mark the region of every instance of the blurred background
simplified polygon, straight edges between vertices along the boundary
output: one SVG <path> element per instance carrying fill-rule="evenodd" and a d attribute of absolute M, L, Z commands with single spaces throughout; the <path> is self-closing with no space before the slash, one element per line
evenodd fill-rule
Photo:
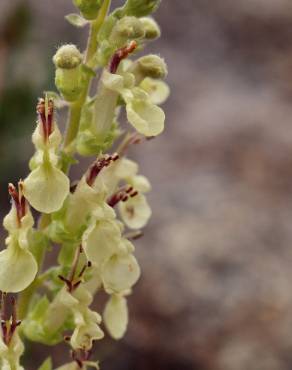
<path fill-rule="evenodd" d="M 292 4 L 290 0 L 164 0 L 156 16 L 164 34 L 159 41 L 150 45 L 148 51 L 160 53 L 168 62 L 172 95 L 164 107 L 167 115 L 166 131 L 160 137 L 132 150 L 130 155 L 140 162 L 141 172 L 151 179 L 153 190 L 149 199 L 153 208 L 153 217 L 142 239 L 137 242 L 137 253 L 144 274 L 129 301 L 131 318 L 127 336 L 120 342 L 108 340 L 96 343 L 96 354 L 105 370 L 286 370 L 292 369 Z M 30 136 L 35 124 L 35 103 L 42 90 L 54 90 L 52 56 L 60 43 L 73 42 L 84 48 L 87 30 L 78 30 L 64 21 L 64 15 L 74 11 L 70 0 L 35 1 L 1 0 L 0 5 L 0 209 L 2 217 L 8 210 L 7 182 L 15 182 L 28 173 L 27 162 L 33 152 Z M 29 352 L 25 359 L 26 369 L 34 370 L 49 353 L 46 347 L 29 344 Z M 54 350 L 57 365 L 68 361 L 68 347 L 61 346 Z M 59 113 L 60 126 L 64 123 L 64 113 Z M 1 233 L 2 246 L 5 235 Z"/>

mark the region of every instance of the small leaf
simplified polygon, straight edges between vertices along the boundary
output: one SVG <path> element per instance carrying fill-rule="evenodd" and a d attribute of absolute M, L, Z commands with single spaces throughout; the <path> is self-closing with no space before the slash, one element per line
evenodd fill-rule
<path fill-rule="evenodd" d="M 65 18 L 69 23 L 77 27 L 83 27 L 89 23 L 88 21 L 78 14 L 72 13 L 67 15 L 66 14 Z"/>
<path fill-rule="evenodd" d="M 52 362 L 50 357 L 48 357 L 38 369 L 39 370 L 52 370 Z"/>

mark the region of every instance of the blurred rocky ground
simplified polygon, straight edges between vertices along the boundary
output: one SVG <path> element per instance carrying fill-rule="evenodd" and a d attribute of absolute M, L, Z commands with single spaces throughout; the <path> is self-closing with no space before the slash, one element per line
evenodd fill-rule
<path fill-rule="evenodd" d="M 137 251 L 143 270 L 143 276 L 130 300 L 131 324 L 126 338 L 116 344 L 110 341 L 97 344 L 97 352 L 102 361 L 104 370 L 288 370 L 292 368 L 292 108 L 292 4 L 290 0 L 164 0 L 156 16 L 163 30 L 163 37 L 150 48 L 165 57 L 169 65 L 168 81 L 173 93 L 165 106 L 167 121 L 165 134 L 143 146 L 137 147 L 130 153 L 141 163 L 141 171 L 151 178 L 153 189 L 150 198 L 153 209 L 153 217 L 144 237 L 137 242 Z M 50 58 L 58 44 L 70 41 L 83 45 L 86 32 L 78 32 L 63 21 L 63 15 L 73 10 L 70 0 L 24 1 L 0 2 L 0 56 L 0 106 L 1 202 L 3 214 L 9 206 L 6 193 L 6 183 L 26 174 L 26 163 L 32 152 L 27 140 L 34 125 L 34 101 L 43 89 L 52 89 L 53 70 Z M 12 37 L 18 32 L 3 33 L 4 26 L 18 4 L 24 4 L 21 28 L 16 39 Z M 34 369 L 46 352 L 44 347 L 32 347 L 33 361 L 29 368 Z M 67 357 L 67 349 L 57 348 L 59 363 Z M 21 23 L 15 21 L 11 30 L 17 30 Z"/>

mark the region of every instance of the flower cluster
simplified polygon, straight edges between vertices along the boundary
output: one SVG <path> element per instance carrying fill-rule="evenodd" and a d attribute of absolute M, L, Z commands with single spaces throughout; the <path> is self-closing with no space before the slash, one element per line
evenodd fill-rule
<path fill-rule="evenodd" d="M 133 144 L 143 144 L 163 131 L 165 116 L 160 106 L 169 96 L 169 88 L 163 80 L 167 74 L 167 66 L 161 57 L 153 54 L 135 57 L 149 42 L 161 36 L 159 26 L 149 15 L 159 7 L 160 0 L 127 0 L 123 6 L 110 12 L 110 0 L 72 0 L 81 13 L 66 16 L 68 21 L 78 27 L 90 25 L 90 34 L 86 52 L 82 54 L 74 44 L 60 46 L 52 60 L 56 68 L 55 81 L 58 93 L 48 92 L 38 101 L 36 127 L 32 136 L 35 152 L 29 163 L 31 172 L 24 180 L 20 180 L 17 187 L 9 183 L 8 190 L 12 201 L 11 210 L 2 223 L 9 234 L 6 240 L 6 249 L 0 252 L 0 290 L 2 294 L 2 318 L 0 332 L 0 368 L 4 370 L 22 370 L 19 360 L 25 348 L 19 336 L 28 340 L 49 345 L 54 345 L 65 340 L 71 348 L 71 361 L 57 369 L 70 370 L 98 368 L 98 363 L 90 358 L 94 342 L 103 339 L 105 330 L 115 339 L 122 339 L 127 329 L 129 316 L 127 300 L 140 276 L 140 268 L 135 255 L 133 241 L 142 235 L 141 229 L 147 225 L 152 212 L 145 195 L 152 189 L 148 179 L 139 173 L 138 164 L 127 157 L 128 148 Z M 93 157 L 92 162 L 79 181 L 70 181 L 68 174 L 70 167 L 77 162 L 77 156 Z M 63 138 L 56 121 L 56 107 L 68 107 L 68 124 Z M 109 296 L 101 316 L 94 308 L 94 298 L 100 290 Z M 45 255 L 53 249 L 57 249 L 57 265 L 44 269 L 43 264 Z M 96 93 L 90 97 L 92 81 L 97 77 L 97 68 L 101 69 Z M 119 121 L 119 114 L 124 108 L 129 125 L 125 130 Z M 48 358 L 38 370 L 53 370 L 52 360 Z M 30 206 L 40 213 L 38 222 L 35 228 Z M 16 299 L 8 294 L 18 293 L 17 310 L 21 322 L 16 319 Z M 8 320 L 6 307 L 10 301 L 12 314 Z"/>

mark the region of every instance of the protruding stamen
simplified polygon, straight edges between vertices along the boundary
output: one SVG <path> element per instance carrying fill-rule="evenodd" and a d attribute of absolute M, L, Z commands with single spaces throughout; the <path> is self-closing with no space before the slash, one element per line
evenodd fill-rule
<path fill-rule="evenodd" d="M 4 343 L 8 346 L 12 339 L 14 333 L 16 329 L 21 323 L 21 321 L 17 320 L 16 305 L 16 301 L 14 297 L 10 297 L 9 301 L 6 293 L 2 293 L 1 296 L 1 320 L 2 338 Z M 7 303 L 9 302 L 11 306 L 11 315 L 9 319 L 7 319 Z"/>
<path fill-rule="evenodd" d="M 91 262 L 89 261 L 84 265 L 78 275 L 76 272 L 78 265 L 80 254 L 84 252 L 83 251 L 82 245 L 81 245 L 77 248 L 72 265 L 72 268 L 68 277 L 68 278 L 65 277 L 61 275 L 58 275 L 59 279 L 65 283 L 67 287 L 67 290 L 72 293 L 75 289 L 76 290 L 81 283 L 82 282 L 82 278 L 87 268 L 91 267 Z M 77 274 L 77 278 L 76 280 L 76 276 Z"/>
<path fill-rule="evenodd" d="M 124 187 L 120 189 L 108 199 L 107 203 L 112 207 L 113 207 L 120 202 L 120 201 L 125 202 L 131 197 L 131 198 L 137 195 L 139 193 L 131 186 L 127 187 Z"/>
<path fill-rule="evenodd" d="M 87 185 L 92 186 L 96 178 L 102 169 L 108 166 L 119 158 L 119 156 L 116 152 L 112 155 L 106 155 L 103 157 L 96 160 L 89 168 L 87 172 L 86 179 Z"/>
<path fill-rule="evenodd" d="M 47 100 L 47 96 L 46 99 L 40 98 L 39 98 L 36 109 L 39 118 L 42 124 L 43 131 L 45 143 L 47 141 L 53 130 L 53 121 L 54 107 L 54 103 L 52 99 L 48 99 Z"/>
<path fill-rule="evenodd" d="M 27 202 L 24 196 L 23 195 L 23 183 L 21 179 L 18 184 L 18 191 L 15 186 L 11 183 L 8 184 L 8 190 L 9 194 L 11 197 L 16 209 L 18 222 L 20 226 L 21 220 L 24 216 L 25 216 L 27 208 Z"/>
<path fill-rule="evenodd" d="M 110 73 L 116 73 L 117 70 L 121 61 L 126 58 L 127 58 L 129 54 L 133 52 L 137 47 L 138 46 L 136 41 L 133 40 L 127 45 L 117 50 L 112 57 L 109 65 L 109 69 Z"/>
<path fill-rule="evenodd" d="M 17 320 L 16 301 L 14 297 L 11 297 L 10 302 L 11 300 L 12 310 L 11 321 L 10 332 L 11 338 L 14 333 L 16 329 L 21 323 L 21 321 L 19 320 Z"/>
<path fill-rule="evenodd" d="M 79 278 L 81 278 L 86 270 L 86 269 L 91 267 L 92 265 L 91 261 L 88 261 L 87 264 L 85 264 L 78 275 Z"/>

